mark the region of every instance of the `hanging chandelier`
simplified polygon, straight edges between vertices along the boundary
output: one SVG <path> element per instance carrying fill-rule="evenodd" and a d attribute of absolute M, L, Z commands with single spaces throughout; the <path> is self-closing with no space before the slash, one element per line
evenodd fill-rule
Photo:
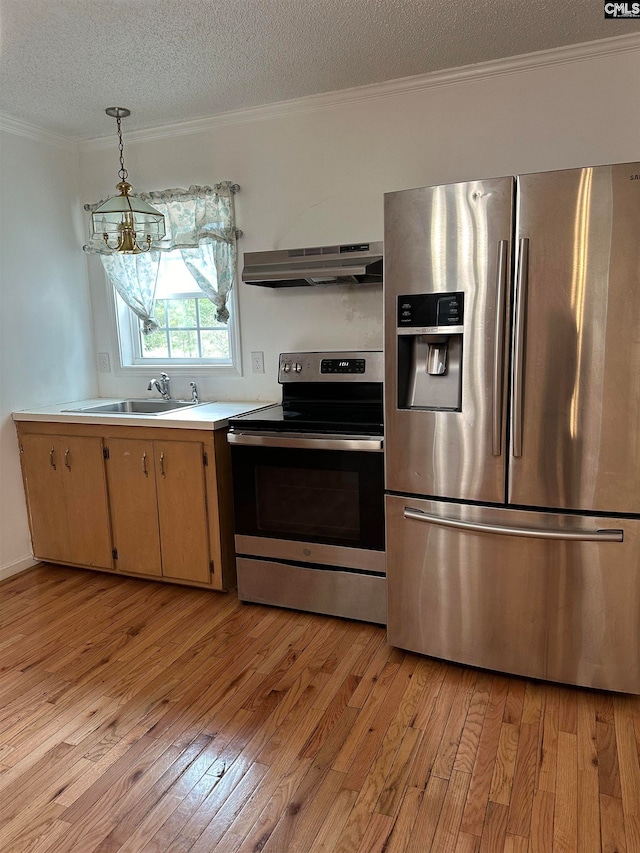
<path fill-rule="evenodd" d="M 127 181 L 128 173 L 124 165 L 121 119 L 130 115 L 130 110 L 119 107 L 106 108 L 106 114 L 116 118 L 119 143 L 120 169 L 118 173 L 120 180 L 116 187 L 120 194 L 109 198 L 92 212 L 90 220 L 91 242 L 95 245 L 102 241 L 101 253 L 137 254 L 148 251 L 165 235 L 164 215 L 135 195 L 131 196 L 132 185 Z"/>

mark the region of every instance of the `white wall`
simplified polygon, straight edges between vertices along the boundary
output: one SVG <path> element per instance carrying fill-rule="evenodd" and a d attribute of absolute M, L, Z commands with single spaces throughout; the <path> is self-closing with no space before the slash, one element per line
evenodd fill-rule
<path fill-rule="evenodd" d="M 24 135 L 21 131 L 0 130 L 0 579 L 32 564 L 30 543 L 15 430 L 10 414 L 15 409 L 92 396 L 98 392 L 94 364 L 90 303 L 80 221 L 78 217 L 77 149 Z"/>
<path fill-rule="evenodd" d="M 483 67 L 475 78 L 468 73 L 409 80 L 401 92 L 396 84 L 353 91 L 350 99 L 328 96 L 223 117 L 198 130 L 180 135 L 180 127 L 146 134 L 125 134 L 126 163 L 135 189 L 147 190 L 232 179 L 243 187 L 236 200 L 238 224 L 246 234 L 239 242 L 240 259 L 243 251 L 383 239 L 383 192 L 402 188 L 507 174 L 640 159 L 640 95 L 633 81 L 640 79 L 640 41 L 634 50 L 590 56 L 579 50 L 551 53 L 543 57 L 546 64 L 506 62 Z M 203 398 L 272 399 L 280 397 L 275 375 L 278 352 L 302 348 L 377 348 L 382 346 L 382 302 L 380 286 L 358 290 L 348 287 L 273 290 L 240 284 L 240 309 L 244 378 L 215 379 L 207 370 L 193 370 Z M 117 169 L 117 147 L 102 140 L 80 146 L 84 201 L 95 201 L 112 192 Z M 96 311 L 96 346 L 117 359 L 109 332 L 105 284 L 99 261 L 90 259 L 90 279 Z M 132 380 L 115 373 L 99 376 L 101 395 L 136 395 L 146 391 L 140 378 Z M 251 375 L 249 352 L 264 350 L 266 375 Z M 187 378 L 175 391 L 187 394 Z"/>

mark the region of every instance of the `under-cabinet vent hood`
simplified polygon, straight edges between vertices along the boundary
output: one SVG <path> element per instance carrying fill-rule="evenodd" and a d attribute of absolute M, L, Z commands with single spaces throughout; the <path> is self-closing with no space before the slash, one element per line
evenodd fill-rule
<path fill-rule="evenodd" d="M 381 283 L 383 275 L 383 242 L 373 242 L 306 248 L 245 253 L 242 280 L 247 283 L 271 287 L 282 287 L 358 283 Z"/>

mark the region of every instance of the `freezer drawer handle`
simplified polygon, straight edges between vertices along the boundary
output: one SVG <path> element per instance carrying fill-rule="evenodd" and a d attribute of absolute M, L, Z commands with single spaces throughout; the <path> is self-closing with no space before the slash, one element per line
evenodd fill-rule
<path fill-rule="evenodd" d="M 404 517 L 407 519 L 475 532 L 545 539 L 603 542 L 623 542 L 623 530 L 613 529 L 589 531 L 584 530 L 553 529 L 518 527 L 513 527 L 472 522 L 431 515 L 409 507 L 404 507 Z"/>

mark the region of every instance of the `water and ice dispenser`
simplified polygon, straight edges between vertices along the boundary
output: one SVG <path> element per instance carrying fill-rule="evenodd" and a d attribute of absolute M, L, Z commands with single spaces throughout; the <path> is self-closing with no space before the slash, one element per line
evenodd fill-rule
<path fill-rule="evenodd" d="M 461 411 L 464 293 L 460 292 L 403 295 L 397 298 L 398 370 L 398 407 L 435 410 Z"/>

